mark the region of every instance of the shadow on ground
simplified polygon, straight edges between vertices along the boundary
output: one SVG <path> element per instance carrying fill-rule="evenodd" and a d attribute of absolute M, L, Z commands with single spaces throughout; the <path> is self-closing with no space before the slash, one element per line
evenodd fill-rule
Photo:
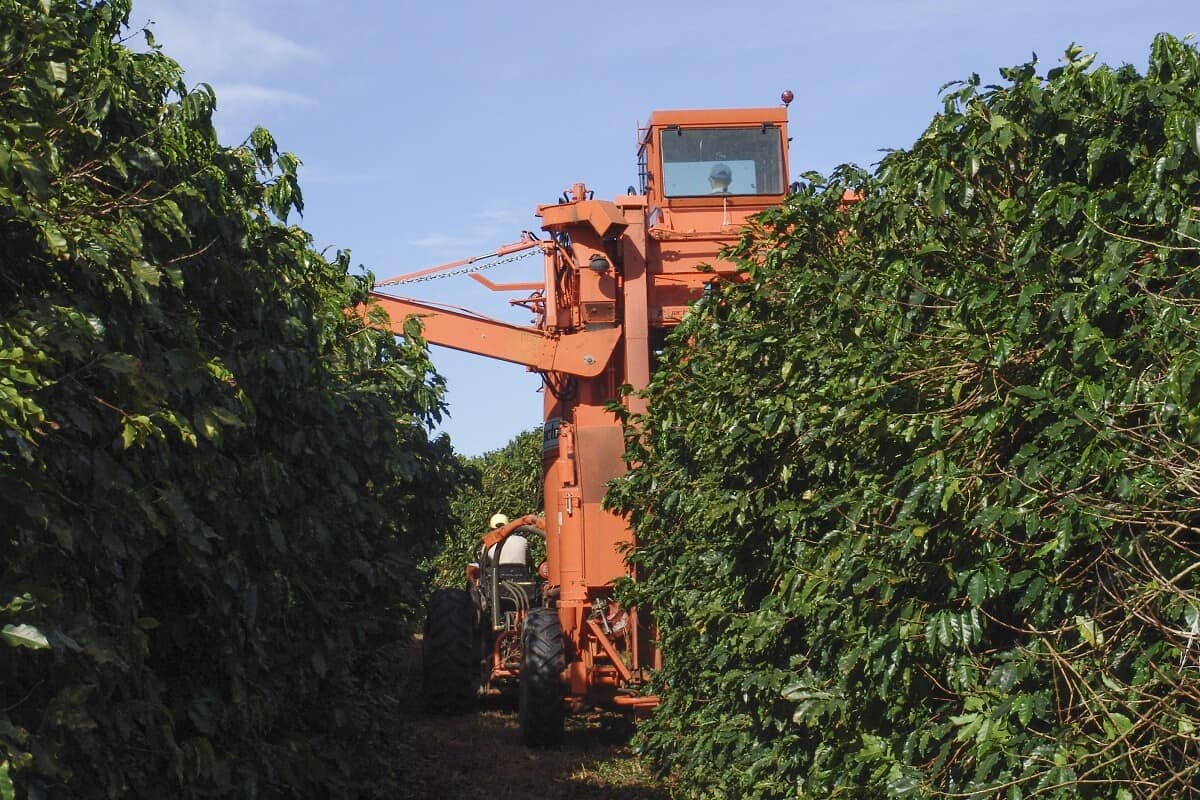
<path fill-rule="evenodd" d="M 430 715 L 412 703 L 412 739 L 400 746 L 398 755 L 406 760 L 412 800 L 455 800 L 459 798 L 485 797 L 495 800 L 670 800 L 669 787 L 649 774 L 632 753 L 627 743 L 628 731 L 619 715 L 593 713 L 568 717 L 563 745 L 550 749 L 528 749 L 521 744 L 515 705 L 511 698 L 491 697 L 482 699 L 476 712 L 454 716 Z M 419 667 L 412 685 L 419 690 Z M 419 644 L 415 655 L 419 664 Z"/>

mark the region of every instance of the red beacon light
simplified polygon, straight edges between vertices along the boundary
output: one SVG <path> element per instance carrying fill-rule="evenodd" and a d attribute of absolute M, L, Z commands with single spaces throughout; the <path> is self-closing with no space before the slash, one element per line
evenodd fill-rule
<path fill-rule="evenodd" d="M 790 90 L 784 90 L 781 94 L 781 100 L 784 106 L 788 106 L 792 102 L 794 98 L 794 93 Z"/>

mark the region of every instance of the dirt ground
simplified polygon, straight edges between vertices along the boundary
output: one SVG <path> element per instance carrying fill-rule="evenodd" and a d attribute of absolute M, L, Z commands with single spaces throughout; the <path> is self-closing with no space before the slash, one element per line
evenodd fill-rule
<path fill-rule="evenodd" d="M 411 800 L 456 800 L 460 798 L 484 797 L 497 800 L 671 800 L 670 786 L 649 774 L 628 747 L 626 727 L 619 716 L 599 713 L 568 717 L 564 745 L 551 749 L 530 749 L 521 745 L 514 699 L 498 697 L 483 698 L 476 712 L 459 716 L 430 715 L 416 707 L 412 709 L 414 733 L 412 740 L 401 745 L 400 752 L 411 769 Z M 419 641 L 414 648 L 412 674 L 419 685 Z"/>

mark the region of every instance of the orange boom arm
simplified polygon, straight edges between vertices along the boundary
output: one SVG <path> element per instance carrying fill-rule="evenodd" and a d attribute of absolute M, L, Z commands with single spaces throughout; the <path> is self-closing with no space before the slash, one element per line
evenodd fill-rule
<path fill-rule="evenodd" d="M 423 327 L 423 336 L 432 343 L 463 351 L 523 365 L 542 372 L 559 372 L 582 377 L 595 377 L 604 370 L 620 338 L 621 331 L 617 327 L 566 333 L 552 333 L 535 328 L 523 327 L 415 301 L 371 292 L 372 304 L 387 312 L 390 331 L 403 336 L 403 323 L 408 316 L 418 317 Z M 367 309 L 361 306 L 356 310 L 363 319 L 367 320 Z"/>

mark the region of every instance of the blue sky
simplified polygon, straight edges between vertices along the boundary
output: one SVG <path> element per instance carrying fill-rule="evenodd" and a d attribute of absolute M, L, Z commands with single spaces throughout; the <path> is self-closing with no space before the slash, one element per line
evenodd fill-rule
<path fill-rule="evenodd" d="M 236 145 L 258 124 L 270 129 L 282 149 L 299 155 L 306 209 L 300 221 L 321 248 L 352 250 L 352 259 L 382 278 L 492 250 L 536 226 L 535 206 L 553 202 L 574 182 L 583 181 L 601 198 L 612 198 L 636 182 L 636 128 L 655 109 L 774 106 L 784 88 L 796 93 L 790 111 L 792 176 L 851 162 L 870 167 L 885 149 L 911 145 L 939 107 L 938 88 L 978 71 L 986 83 L 1000 81 L 997 69 L 1037 58 L 1049 70 L 1073 41 L 1109 64 L 1145 65 L 1152 37 L 1163 31 L 1183 36 L 1200 28 L 1194 2 L 1082 0 L 912 0 L 845 0 L 841 3 L 681 0 L 623 3 L 341 0 L 134 0 L 133 25 L 149 23 L 165 53 L 184 65 L 188 84 L 211 83 L 218 96 L 217 126 L 223 142 Z M 471 456 L 502 446 L 515 434 L 541 424 L 540 380 L 520 367 L 434 347 L 434 363 L 448 381 L 449 419 L 443 424 L 458 451 Z M 465 277 L 413 285 L 407 295 L 467 307 L 525 325 L 530 316 Z M 541 266 L 536 257 L 490 271 L 493 280 L 538 280 Z"/>

